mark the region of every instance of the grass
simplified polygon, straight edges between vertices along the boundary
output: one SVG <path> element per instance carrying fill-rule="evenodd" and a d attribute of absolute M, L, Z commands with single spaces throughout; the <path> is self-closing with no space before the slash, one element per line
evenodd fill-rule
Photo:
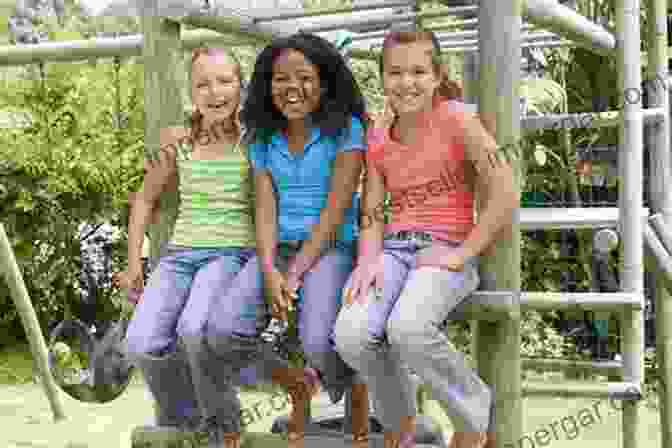
<path fill-rule="evenodd" d="M 80 403 L 68 397 L 64 397 L 69 423 L 55 424 L 51 421 L 51 412 L 40 387 L 31 385 L 33 374 L 33 364 L 27 344 L 0 350 L 0 420 L 7 419 L 9 431 L 0 435 L 0 445 L 9 447 L 30 446 L 49 448 L 64 448 L 73 446 L 107 448 L 127 448 L 131 427 L 141 424 L 151 416 L 152 408 L 142 381 L 137 374 L 129 389 L 116 400 L 104 405 Z M 605 400 L 532 397 L 523 400 L 523 434 L 520 440 L 509 442 L 511 448 L 535 448 L 543 446 L 553 448 L 618 448 L 622 446 L 622 415 Z M 660 446 L 660 426 L 657 410 L 644 400 L 640 406 L 642 448 Z M 426 412 L 438 422 L 448 440 L 452 432 L 452 424 L 436 401 L 428 400 Z M 265 390 L 246 388 L 240 391 L 243 408 L 250 408 L 274 389 L 269 387 Z M 274 418 L 287 412 L 282 411 L 269 414 L 249 428 L 253 432 L 267 432 Z M 547 381 L 562 381 L 558 375 L 546 374 L 542 377 Z M 90 428 L 82 432 L 83 427 Z"/>
<path fill-rule="evenodd" d="M 31 382 L 33 378 L 33 371 L 34 367 L 31 353 L 28 344 L 22 344 L 15 346 L 7 346 L 0 348 L 0 385 L 4 385 L 23 384 Z"/>

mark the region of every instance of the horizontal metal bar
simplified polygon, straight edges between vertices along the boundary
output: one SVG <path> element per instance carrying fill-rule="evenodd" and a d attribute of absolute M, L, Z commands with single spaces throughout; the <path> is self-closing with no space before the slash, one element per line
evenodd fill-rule
<path fill-rule="evenodd" d="M 525 42 L 521 44 L 521 48 L 547 48 L 569 46 L 576 46 L 575 42 L 565 40 L 560 42 L 550 41 Z M 473 46 L 471 47 L 445 48 L 442 47 L 442 51 L 446 53 L 456 54 L 465 53 L 479 53 L 479 46 Z"/>
<path fill-rule="evenodd" d="M 644 305 L 643 294 L 621 292 L 613 293 L 560 293 L 538 292 L 524 292 L 518 293 L 511 291 L 475 291 L 456 308 L 451 315 L 451 320 L 478 320 L 495 321 L 503 319 L 520 317 L 520 310 L 594 310 L 619 311 L 619 308 L 626 307 L 634 309 L 642 309 Z"/>
<path fill-rule="evenodd" d="M 297 27 L 296 32 L 301 31 L 310 33 L 314 33 L 328 31 L 340 30 L 345 28 L 350 29 L 361 27 L 367 27 L 384 25 L 388 25 L 401 22 L 412 21 L 419 19 L 426 19 L 447 17 L 451 15 L 448 10 L 442 10 L 440 11 L 433 11 L 417 13 L 413 12 L 400 14 L 390 14 L 374 18 L 369 18 L 353 20 L 345 23 L 342 19 L 338 20 L 334 20 L 329 23 L 318 24 L 311 26 L 305 26 Z"/>
<path fill-rule="evenodd" d="M 644 308 L 644 299 L 643 294 L 639 293 L 622 292 L 610 293 L 596 293 L 580 292 L 576 293 L 560 292 L 521 292 L 520 305 L 522 309 L 537 310 L 594 310 L 615 311 L 622 307 L 639 310 Z"/>
<path fill-rule="evenodd" d="M 184 24 L 200 28 L 203 28 L 222 33 L 258 39 L 260 41 L 269 41 L 277 37 L 291 35 L 294 31 L 294 27 L 285 25 L 256 23 L 253 17 L 237 13 L 237 11 L 231 10 L 231 13 L 227 15 L 219 15 L 199 13 L 192 13 L 174 19 Z"/>
<path fill-rule="evenodd" d="M 472 320 L 495 321 L 507 319 L 516 319 L 520 317 L 520 295 L 510 291 L 475 291 L 458 306 L 451 314 L 451 320 Z"/>
<path fill-rule="evenodd" d="M 455 40 L 450 36 L 440 35 L 436 37 L 439 39 L 442 48 L 451 48 L 473 46 L 478 46 L 478 39 L 460 40 Z M 528 42 L 541 40 L 560 39 L 560 37 L 556 34 L 548 32 L 541 32 L 537 33 L 521 34 L 521 42 Z"/>
<path fill-rule="evenodd" d="M 529 22 L 557 33 L 575 42 L 577 46 L 581 46 L 600 54 L 611 55 L 616 47 L 616 39 L 612 34 L 602 27 L 592 22 L 572 9 L 559 3 L 555 0 L 523 0 L 523 14 Z"/>
<path fill-rule="evenodd" d="M 602 374 L 611 376 L 622 375 L 622 363 L 618 361 L 600 361 L 596 362 L 586 361 L 575 361 L 571 360 L 546 358 L 542 359 L 538 358 L 522 358 L 522 364 L 524 369 L 538 369 L 548 371 L 555 371 L 578 370 L 587 371 L 593 373 Z"/>
<path fill-rule="evenodd" d="M 452 15 L 457 15 L 474 13 L 478 11 L 479 7 L 478 5 L 473 5 L 475 6 L 458 6 L 448 7 L 447 10 L 451 12 L 449 13 Z"/>
<path fill-rule="evenodd" d="M 593 128 L 614 127 L 619 125 L 621 120 L 619 111 L 605 111 L 607 112 L 589 113 L 550 114 L 539 116 L 528 116 L 521 118 L 521 124 L 522 128 L 528 131 L 543 129 L 562 129 Z M 641 110 L 644 125 L 649 124 L 657 121 L 663 118 L 664 108 L 650 108 Z"/>
<path fill-rule="evenodd" d="M 476 18 L 473 18 L 469 19 L 464 19 L 456 21 L 450 24 L 440 25 L 442 26 L 461 27 L 466 26 L 477 25 L 478 23 L 478 19 Z M 427 26 L 431 29 L 431 24 Z"/>
<path fill-rule="evenodd" d="M 334 14 L 341 14 L 362 11 L 412 6 L 416 3 L 414 0 L 389 0 L 376 2 L 356 3 L 346 7 L 329 8 L 306 11 L 296 11 L 276 12 L 267 14 L 259 13 L 258 14 L 255 9 L 254 20 L 255 23 L 306 18 L 322 16 Z"/>
<path fill-rule="evenodd" d="M 60 42 L 49 42 L 33 45 L 14 45 L 0 46 L 0 66 L 22 65 L 43 62 L 71 62 L 87 60 L 94 58 L 103 59 L 103 58 L 140 56 L 142 52 L 143 38 L 141 34 L 111 38 L 98 38 Z M 183 45 L 186 51 L 205 44 L 217 44 L 225 46 L 254 44 L 260 40 L 256 37 L 232 36 L 209 30 L 195 30 L 191 31 L 183 31 L 181 35 Z"/>
<path fill-rule="evenodd" d="M 569 371 L 567 370 L 582 371 L 588 373 L 607 376 L 622 376 L 623 366 L 621 361 L 578 361 L 562 359 L 544 358 L 522 358 L 522 362 L 523 368 L 531 370 L 536 369 L 547 371 Z M 650 363 L 645 366 L 645 373 L 646 377 L 658 377 L 657 370 L 654 363 Z"/>
<path fill-rule="evenodd" d="M 469 46 L 478 45 L 478 30 L 474 31 L 468 31 L 455 33 L 451 32 L 445 33 L 436 33 L 438 39 L 442 42 L 453 42 L 457 43 L 459 42 L 463 43 L 463 46 Z M 521 33 L 521 40 L 526 41 L 538 39 L 558 38 L 562 37 L 555 33 L 544 31 L 534 31 L 536 32 Z M 458 38 L 462 38 L 461 34 L 466 34 L 469 33 L 469 36 L 463 36 L 468 40 L 457 40 Z"/>
<path fill-rule="evenodd" d="M 636 400 L 641 399 L 642 395 L 641 387 L 638 383 L 622 382 L 594 383 L 576 382 L 571 382 L 565 381 L 556 383 L 537 381 L 524 381 L 522 387 L 523 396 L 539 396 L 537 395 L 573 398 L 575 397 L 598 398 L 606 398 Z"/>
<path fill-rule="evenodd" d="M 618 224 L 620 212 L 618 207 L 555 208 L 551 207 L 536 208 L 530 207 L 524 207 L 519 209 L 520 226 L 522 231 L 541 230 L 578 229 L 608 227 L 616 228 Z M 643 220 L 647 220 L 649 213 L 649 208 L 642 207 L 641 211 Z"/>

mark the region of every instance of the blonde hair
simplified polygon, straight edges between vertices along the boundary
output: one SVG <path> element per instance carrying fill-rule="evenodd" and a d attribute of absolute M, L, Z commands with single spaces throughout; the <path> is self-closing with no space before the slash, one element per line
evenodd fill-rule
<path fill-rule="evenodd" d="M 234 71 L 240 82 L 242 87 L 243 83 L 242 72 L 242 67 L 237 57 L 231 52 L 225 49 L 214 47 L 200 47 L 193 50 L 192 55 L 191 63 L 192 77 L 193 75 L 193 68 L 196 61 L 203 56 L 211 56 L 219 54 L 224 54 L 230 58 L 234 65 Z M 202 114 L 199 110 L 195 109 L 190 117 L 191 137 L 193 142 L 200 134 L 203 131 L 202 126 Z"/>

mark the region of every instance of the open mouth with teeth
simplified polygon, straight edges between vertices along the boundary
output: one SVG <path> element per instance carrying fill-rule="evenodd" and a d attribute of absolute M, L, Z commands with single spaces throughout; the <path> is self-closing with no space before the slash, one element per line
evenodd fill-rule
<path fill-rule="evenodd" d="M 214 110 L 221 110 L 225 108 L 228 104 L 228 102 L 221 102 L 217 103 L 208 105 L 208 108 Z"/>
<path fill-rule="evenodd" d="M 302 101 L 299 97 L 293 96 L 289 96 L 291 97 L 286 97 L 286 103 L 290 105 L 296 105 L 302 103 Z"/>

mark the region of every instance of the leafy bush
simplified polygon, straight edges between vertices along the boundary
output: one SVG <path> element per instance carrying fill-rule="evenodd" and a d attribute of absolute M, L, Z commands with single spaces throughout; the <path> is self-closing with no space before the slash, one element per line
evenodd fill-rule
<path fill-rule="evenodd" d="M 0 109 L 24 116 L 26 123 L 24 127 L 0 129 L 0 213 L 42 327 L 46 329 L 51 320 L 59 320 L 79 303 L 80 245 L 77 228 L 83 223 L 99 223 L 126 224 L 125 209 L 128 191 L 136 188 L 141 178 L 144 126 L 142 98 L 142 67 L 132 62 L 119 67 L 120 102 L 115 101 L 115 68 L 110 64 L 92 66 L 88 64 L 55 64 L 47 66 L 44 78 L 14 79 L 7 82 L 8 88 L 0 92 Z M 0 281 L 0 328 L 17 329 L 17 316 L 7 288 Z M 113 300 L 115 292 L 107 291 L 108 295 L 101 302 L 101 313 L 115 313 L 119 307 Z M 122 241 L 115 254 L 117 260 L 125 251 Z M 115 125 L 116 117 L 121 117 L 121 128 Z"/>

